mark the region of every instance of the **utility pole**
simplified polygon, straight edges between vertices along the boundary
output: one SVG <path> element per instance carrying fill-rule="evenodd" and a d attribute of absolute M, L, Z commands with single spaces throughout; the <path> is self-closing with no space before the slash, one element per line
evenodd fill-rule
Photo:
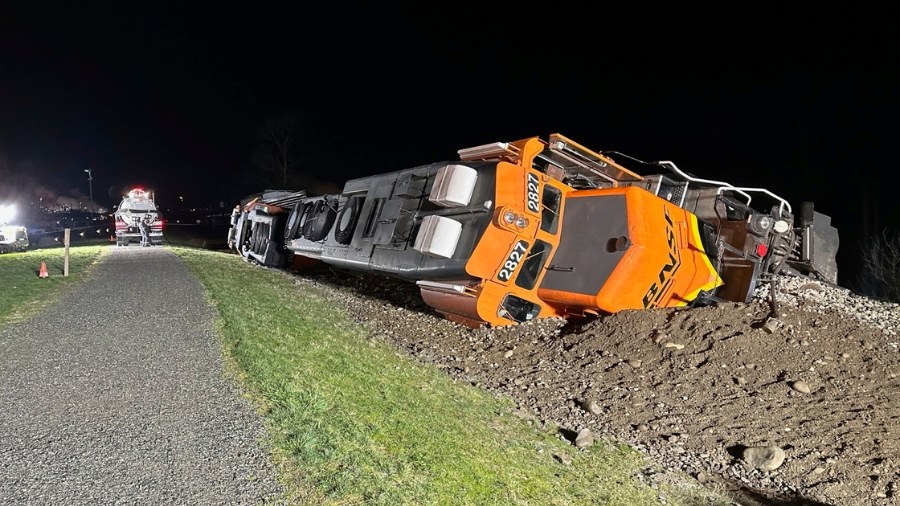
<path fill-rule="evenodd" d="M 90 204 L 93 204 L 92 189 L 92 173 L 91 169 L 85 169 L 84 172 L 88 173 L 89 190 Z M 91 213 L 93 214 L 93 212 L 91 209 Z"/>

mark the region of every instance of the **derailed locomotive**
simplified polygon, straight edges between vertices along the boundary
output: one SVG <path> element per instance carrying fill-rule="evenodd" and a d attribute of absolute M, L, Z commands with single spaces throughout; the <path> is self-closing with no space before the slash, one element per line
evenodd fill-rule
<path fill-rule="evenodd" d="M 249 261 L 280 268 L 322 262 L 338 268 L 401 278 L 417 284 L 425 302 L 450 320 L 470 327 L 507 325 L 545 317 L 583 317 L 620 311 L 723 301 L 747 302 L 758 284 L 777 274 L 797 275 L 836 284 L 838 235 L 829 218 L 804 201 L 797 217 L 791 203 L 763 188 L 736 187 L 725 182 L 694 177 L 667 161 L 647 163 L 619 153 L 594 151 L 555 133 L 544 140 L 538 137 L 460 149 L 458 161 L 445 161 L 347 181 L 339 194 L 308 196 L 304 191 L 267 191 L 249 198 L 233 209 L 228 245 Z M 625 167 L 622 161 L 651 170 L 645 175 Z"/>

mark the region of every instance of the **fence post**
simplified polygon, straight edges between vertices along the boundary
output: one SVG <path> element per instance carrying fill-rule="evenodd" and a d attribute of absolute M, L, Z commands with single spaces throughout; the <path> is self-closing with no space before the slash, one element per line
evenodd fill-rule
<path fill-rule="evenodd" d="M 67 277 L 69 274 L 69 257 L 70 235 L 70 229 L 66 228 L 64 231 L 64 277 Z"/>

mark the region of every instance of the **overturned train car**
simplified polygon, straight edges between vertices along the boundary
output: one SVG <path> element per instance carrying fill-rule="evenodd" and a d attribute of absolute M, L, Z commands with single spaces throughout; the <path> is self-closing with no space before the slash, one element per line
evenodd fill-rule
<path fill-rule="evenodd" d="M 544 140 L 537 136 L 513 142 L 500 142 L 459 150 L 457 159 L 347 181 L 340 194 L 310 196 L 301 191 L 267 191 L 247 199 L 234 209 L 227 244 L 246 259 L 275 268 L 322 262 L 339 268 L 401 278 L 419 286 L 424 301 L 450 320 L 472 327 L 508 325 L 544 317 L 582 317 L 635 309 L 703 304 L 715 301 L 748 302 L 756 286 L 777 274 L 792 274 L 836 284 L 838 235 L 829 218 L 804 202 L 797 211 L 787 201 L 765 189 L 741 187 L 689 175 L 669 161 L 647 163 L 616 152 L 595 152 L 557 133 Z"/>

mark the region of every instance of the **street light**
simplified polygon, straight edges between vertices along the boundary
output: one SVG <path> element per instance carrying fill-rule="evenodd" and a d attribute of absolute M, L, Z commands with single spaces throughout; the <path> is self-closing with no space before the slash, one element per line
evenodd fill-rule
<path fill-rule="evenodd" d="M 83 170 L 88 174 L 89 189 L 90 195 L 90 200 L 91 204 L 93 203 L 92 190 L 92 173 L 91 169 L 87 169 Z"/>

